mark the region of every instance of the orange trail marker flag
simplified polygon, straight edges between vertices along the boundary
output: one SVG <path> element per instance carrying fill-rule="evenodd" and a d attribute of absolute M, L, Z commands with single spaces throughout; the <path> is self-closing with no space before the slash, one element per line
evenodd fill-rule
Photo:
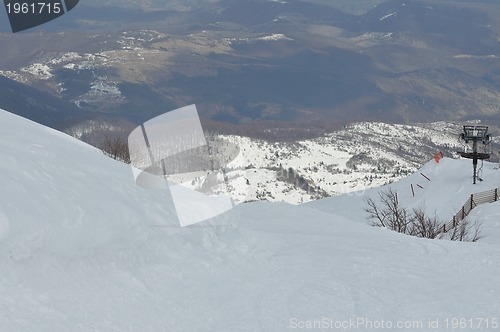
<path fill-rule="evenodd" d="M 443 157 L 443 155 L 441 151 L 440 151 L 434 155 L 434 160 L 437 162 L 435 163 L 439 163 L 439 162 Z"/>

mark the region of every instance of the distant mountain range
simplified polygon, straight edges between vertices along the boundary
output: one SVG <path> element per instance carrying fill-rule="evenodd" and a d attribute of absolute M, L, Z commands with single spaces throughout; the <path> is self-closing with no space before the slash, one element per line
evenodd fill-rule
<path fill-rule="evenodd" d="M 308 131 L 319 127 L 327 131 L 345 123 L 358 121 L 417 122 L 479 118 L 498 120 L 500 109 L 500 4 L 487 1 L 362 1 L 359 7 L 348 10 L 346 1 L 263 1 L 222 0 L 218 1 L 151 1 L 142 3 L 121 1 L 87 2 L 60 19 L 27 33 L 19 34 L 0 34 L 0 74 L 25 85 L 34 87 L 78 108 L 80 114 L 104 114 L 138 123 L 180 106 L 196 103 L 202 116 L 221 128 L 235 126 L 248 130 L 279 127 L 299 128 Z"/>

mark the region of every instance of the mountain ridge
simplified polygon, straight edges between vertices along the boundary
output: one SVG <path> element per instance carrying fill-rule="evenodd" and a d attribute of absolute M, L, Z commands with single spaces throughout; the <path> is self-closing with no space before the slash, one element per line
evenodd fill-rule
<path fill-rule="evenodd" d="M 149 26 L 141 21 L 131 22 L 130 30 L 100 28 L 88 32 L 67 30 L 62 33 L 39 32 L 8 38 L 0 36 L 6 46 L 0 53 L 3 57 L 0 66 L 6 76 L 41 88 L 68 102 L 78 103 L 84 112 L 95 111 L 116 115 L 137 123 L 187 104 L 197 104 L 202 116 L 221 123 L 243 124 L 251 122 L 265 126 L 274 121 L 291 127 L 363 121 L 414 122 L 498 117 L 500 103 L 498 93 L 500 83 L 498 61 L 499 55 L 500 25 L 495 14 L 500 9 L 495 5 L 467 4 L 443 1 L 433 5 L 429 2 L 384 2 L 361 15 L 343 14 L 333 8 L 296 2 L 285 4 L 264 1 L 259 3 L 247 2 L 245 6 L 274 9 L 263 22 L 238 24 L 238 17 L 248 15 L 252 11 L 229 1 L 232 6 L 221 7 L 225 2 L 213 3 L 210 12 L 189 10 L 174 18 L 161 12 Z M 54 43 L 57 38 L 66 42 L 48 53 L 40 43 Z M 45 67 L 47 76 L 35 76 L 31 68 Z M 20 48 L 26 56 L 14 58 L 9 50 Z M 23 39 L 30 45 L 29 51 L 22 48 Z M 317 17 L 316 13 L 332 17 Z M 266 17 L 255 15 L 260 20 Z"/>

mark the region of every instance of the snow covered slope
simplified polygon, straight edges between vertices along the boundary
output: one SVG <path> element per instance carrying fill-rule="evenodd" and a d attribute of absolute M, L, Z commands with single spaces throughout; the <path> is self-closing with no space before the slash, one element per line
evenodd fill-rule
<path fill-rule="evenodd" d="M 422 331 L 446 330 L 446 318 L 450 327 L 454 318 L 477 319 L 461 331 L 486 330 L 486 318 L 491 328 L 499 319 L 500 307 L 498 276 L 500 272 L 500 248 L 498 244 L 433 241 L 408 237 L 339 216 L 357 208 L 358 202 L 347 200 L 333 214 L 310 207 L 266 202 L 243 204 L 213 220 L 181 229 L 178 225 L 169 196 L 166 192 L 145 190 L 135 186 L 129 167 L 104 157 L 100 152 L 69 137 L 5 112 L 0 112 L 0 183 L 0 325 L 2 331 L 218 331 L 323 331 L 344 329 L 326 328 L 354 320 L 357 331 L 372 331 L 374 326 L 393 326 L 395 330 L 411 330 L 398 325 L 410 324 Z M 454 163 L 440 164 L 442 176 L 458 177 Z M 482 213 L 492 213 L 499 207 L 491 203 Z M 423 171 L 432 176 L 431 164 Z M 327 205 L 334 201 L 326 200 L 320 203 Z M 314 324 L 317 328 L 302 328 Z"/>
<path fill-rule="evenodd" d="M 363 122 L 352 124 L 342 129 L 321 137 L 295 142 L 274 142 L 238 136 L 221 136 L 225 140 L 229 140 L 240 147 L 240 155 L 228 166 L 231 173 L 231 166 L 235 171 L 229 177 L 236 180 L 230 180 L 230 192 L 236 196 L 246 195 L 247 200 L 256 200 L 281 201 L 294 204 L 299 204 L 327 196 L 337 195 L 380 186 L 401 179 L 414 172 L 441 150 L 446 157 L 457 157 L 456 152 L 468 148 L 465 144 L 458 141 L 458 135 L 462 130 L 462 126 L 457 123 L 438 122 L 434 123 L 407 125 Z M 499 138 L 495 138 L 493 144 L 487 147 L 494 150 Z M 242 177 L 249 178 L 248 187 L 240 185 L 245 183 Z M 244 187 L 244 194 L 235 190 Z M 248 172 L 240 172 L 243 167 Z M 496 154 L 492 154 L 492 158 L 497 158 Z M 309 186 L 303 186 L 304 181 Z"/>
<path fill-rule="evenodd" d="M 483 165 L 480 160 L 478 167 L 480 176 L 483 180 L 474 185 L 472 183 L 472 161 L 465 159 L 457 159 L 443 158 L 438 164 L 432 159 L 416 172 L 401 180 L 388 185 L 369 189 L 307 203 L 307 206 L 326 212 L 341 215 L 352 220 L 365 221 L 366 217 L 364 200 L 369 197 L 377 201 L 379 192 L 383 192 L 390 188 L 397 192 L 400 205 L 410 208 L 417 208 L 422 207 L 431 214 L 435 214 L 444 221 L 448 222 L 463 206 L 471 194 L 482 192 L 500 187 L 500 171 L 497 163 L 484 162 Z M 496 206 L 500 211 L 500 202 Z M 346 205 L 354 208 L 345 209 Z M 500 244 L 500 236 L 497 243 Z"/>

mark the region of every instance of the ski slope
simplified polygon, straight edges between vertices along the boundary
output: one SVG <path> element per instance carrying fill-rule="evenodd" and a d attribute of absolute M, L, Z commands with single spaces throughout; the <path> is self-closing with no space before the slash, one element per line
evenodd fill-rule
<path fill-rule="evenodd" d="M 492 235 L 489 242 L 463 243 L 412 238 L 386 230 L 367 226 L 360 213 L 359 197 L 355 195 L 334 197 L 306 205 L 296 206 L 283 203 L 244 203 L 225 214 L 200 224 L 180 229 L 168 192 L 141 189 L 135 185 L 131 170 L 127 166 L 103 156 L 101 152 L 65 135 L 5 112 L 0 112 L 0 196 L 0 326 L 2 331 L 218 331 L 357 331 L 388 330 L 389 322 L 395 331 L 446 331 L 446 319 L 479 319 L 459 331 L 496 331 L 492 326 L 500 317 L 500 261 L 500 248 Z M 422 169 L 434 180 L 426 185 L 415 204 L 425 201 L 430 210 L 449 199 L 465 201 L 469 190 L 466 184 L 453 184 L 455 180 L 467 180 L 461 172 L 466 165 L 460 161 L 444 161 L 438 166 L 428 164 Z M 500 213 L 499 204 L 480 206 L 472 212 L 492 225 Z M 411 177 L 395 184 L 406 188 Z M 451 186 L 445 197 L 444 193 L 444 184 Z M 455 208 L 451 206 L 443 210 L 443 215 Z M 486 186 L 486 181 L 476 187 Z"/>
<path fill-rule="evenodd" d="M 400 204 L 410 209 L 423 207 L 430 214 L 435 215 L 444 222 L 448 222 L 463 206 L 471 194 L 486 191 L 500 187 L 500 172 L 498 164 L 480 161 L 478 166 L 480 178 L 484 181 L 477 181 L 477 185 L 472 184 L 472 160 L 442 158 L 438 164 L 432 159 L 415 173 L 401 180 L 386 186 L 378 187 L 307 203 L 308 207 L 314 208 L 325 212 L 338 214 L 352 220 L 365 222 L 366 216 L 364 209 L 366 205 L 364 201 L 367 197 L 377 201 L 379 193 L 386 191 L 389 187 L 398 194 Z M 488 216 L 473 210 L 473 218 L 482 219 Z M 500 211 L 500 203 L 494 203 L 493 206 Z M 343 208 L 347 205 L 354 207 L 347 209 Z M 500 245 L 500 236 L 496 239 Z M 492 226 L 488 223 L 487 227 Z"/>

